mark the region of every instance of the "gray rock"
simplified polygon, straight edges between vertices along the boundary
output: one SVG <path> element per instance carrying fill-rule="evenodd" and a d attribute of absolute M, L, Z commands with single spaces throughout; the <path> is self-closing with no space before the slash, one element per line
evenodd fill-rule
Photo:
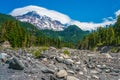
<path fill-rule="evenodd" d="M 77 65 L 75 65 L 71 68 L 73 68 L 73 70 L 78 72 L 79 70 L 80 72 L 80 67 Z"/>
<path fill-rule="evenodd" d="M 59 55 L 65 59 L 69 59 L 70 57 L 69 56 L 64 54 L 61 54 Z"/>
<path fill-rule="evenodd" d="M 119 73 L 120 71 L 120 69 L 111 69 L 112 72 Z"/>
<path fill-rule="evenodd" d="M 119 74 L 117 73 L 112 73 L 109 75 L 115 76 L 119 76 Z"/>
<path fill-rule="evenodd" d="M 90 70 L 90 73 L 95 74 L 100 73 L 96 70 Z"/>
<path fill-rule="evenodd" d="M 92 78 L 95 79 L 99 80 L 99 77 L 96 75 L 92 75 Z"/>
<path fill-rule="evenodd" d="M 79 79 L 73 76 L 67 76 L 67 80 L 79 80 Z"/>
<path fill-rule="evenodd" d="M 120 78 L 119 74 L 120 72 L 119 60 L 120 60 L 119 56 L 120 56 L 118 52 L 118 54 L 110 53 L 110 56 L 105 54 L 100 54 L 98 51 L 97 53 L 92 51 L 86 50 L 78 50 L 77 53 L 75 49 L 69 49 L 70 53 L 72 53 L 69 58 L 65 58 L 64 56 L 58 56 L 65 50 L 60 49 L 52 50 L 45 51 L 41 53 L 41 57 L 39 59 L 35 59 L 32 55 L 31 53 L 30 55 L 27 48 L 25 49 L 21 51 L 20 49 L 16 50 L 12 50 L 8 49 L 0 50 L 0 53 L 7 53 L 7 55 L 8 55 L 6 59 L 7 59 L 6 63 L 1 62 L 0 67 L 0 80 L 80 80 L 78 79 L 83 80 L 119 80 Z M 19 61 L 22 64 L 24 68 L 24 70 L 20 71 L 18 69 L 18 63 Z M 35 49 L 32 47 L 33 51 L 34 50 L 40 49 L 36 47 Z M 15 56 L 16 56 L 17 60 L 15 59 L 13 59 L 11 58 Z M 8 69 L 8 67 L 12 66 L 12 69 Z M 6 64 L 7 62 L 8 60 L 8 64 Z M 20 54 L 23 53 L 23 55 Z M 23 51 L 25 50 L 25 52 Z M 26 56 L 25 54 L 26 52 Z M 13 70 L 14 69 L 16 70 Z"/>
<path fill-rule="evenodd" d="M 107 68 L 106 65 L 97 65 L 97 68 L 99 68 L 103 70 Z"/>
<path fill-rule="evenodd" d="M 74 63 L 77 65 L 80 65 L 82 63 L 79 61 Z"/>
<path fill-rule="evenodd" d="M 0 59 L 6 58 L 7 54 L 5 53 L 0 53 Z"/>
<path fill-rule="evenodd" d="M 21 56 L 23 52 L 23 50 L 21 48 L 18 50 L 18 52 Z"/>
<path fill-rule="evenodd" d="M 85 74 L 81 71 L 78 73 L 81 75 Z"/>
<path fill-rule="evenodd" d="M 110 73 L 112 71 L 109 69 L 105 69 L 106 74 L 107 73 Z"/>
<path fill-rule="evenodd" d="M 65 60 L 61 57 L 57 57 L 55 59 L 59 62 L 61 63 Z"/>
<path fill-rule="evenodd" d="M 19 59 L 15 57 L 13 58 L 9 61 L 9 68 L 17 70 L 23 70 L 24 69 L 24 65 L 21 61 L 17 60 Z"/>
<path fill-rule="evenodd" d="M 5 53 L 0 53 L 0 60 L 1 60 L 5 62 L 7 58 L 8 55 Z"/>
<path fill-rule="evenodd" d="M 89 63 L 88 62 L 87 67 L 91 69 L 95 69 L 95 64 L 91 64 Z"/>
<path fill-rule="evenodd" d="M 65 59 L 64 62 L 64 64 L 69 65 L 73 66 L 71 65 L 73 65 L 73 61 L 70 59 Z"/>
<path fill-rule="evenodd" d="M 44 62 L 48 62 L 48 59 L 47 58 L 43 58 L 42 61 Z"/>
<path fill-rule="evenodd" d="M 67 70 L 67 72 L 71 74 L 75 74 L 75 72 L 71 70 Z"/>
<path fill-rule="evenodd" d="M 66 70 L 60 70 L 60 71 L 56 73 L 56 76 L 59 78 L 66 78 L 67 74 Z"/>
<path fill-rule="evenodd" d="M 55 76 L 51 75 L 50 76 L 50 80 L 58 80 Z"/>
<path fill-rule="evenodd" d="M 55 72 L 55 71 L 46 67 L 42 67 L 44 68 L 41 68 L 41 71 L 44 73 L 50 73 L 54 74 Z"/>

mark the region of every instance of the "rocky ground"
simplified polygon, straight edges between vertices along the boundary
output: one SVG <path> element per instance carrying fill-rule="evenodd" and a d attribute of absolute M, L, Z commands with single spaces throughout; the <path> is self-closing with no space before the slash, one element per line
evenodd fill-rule
<path fill-rule="evenodd" d="M 9 49 L 4 49 L 0 50 L 0 80 L 120 80 L 120 53 L 104 53 L 94 52 L 86 50 L 82 50 L 72 49 L 67 48 L 57 49 L 53 47 L 49 47 L 48 49 L 41 52 L 40 57 L 36 59 L 31 53 L 32 53 L 33 49 L 35 50 L 38 48 L 19 49 L 15 50 Z M 67 53 L 64 52 L 67 51 Z"/>

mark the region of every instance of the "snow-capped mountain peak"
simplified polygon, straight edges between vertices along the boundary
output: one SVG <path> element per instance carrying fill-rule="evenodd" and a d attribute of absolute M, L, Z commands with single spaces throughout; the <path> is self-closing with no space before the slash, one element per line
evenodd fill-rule
<path fill-rule="evenodd" d="M 23 22 L 28 22 L 32 24 L 38 28 L 39 29 L 47 29 L 57 31 L 65 30 L 64 29 L 66 26 L 66 24 L 70 23 L 70 19 L 71 20 L 68 16 L 58 12 L 57 11 L 49 10 L 48 9 L 36 6 L 26 6 L 28 7 L 18 8 L 13 10 L 10 14 L 11 15 L 15 17 L 17 19 Z"/>
<path fill-rule="evenodd" d="M 35 11 L 30 11 L 32 12 L 29 12 L 25 14 L 19 16 L 15 16 L 16 18 L 17 19 L 23 22 L 28 22 L 32 24 L 38 28 L 39 29 L 43 29 L 41 30 L 46 29 L 57 31 L 60 31 L 64 29 L 65 26 L 63 26 L 65 25 L 60 22 L 56 20 L 54 20 L 49 17 L 45 15 L 41 15 L 39 14 Z"/>
<path fill-rule="evenodd" d="M 10 14 L 10 15 L 15 16 L 20 16 L 28 13 L 29 12 L 33 12 L 33 11 L 42 16 L 46 16 L 51 18 L 51 19 L 59 21 L 63 24 L 69 23 L 71 20 L 68 16 L 59 12 L 53 10 L 49 10 L 45 8 L 31 5 L 29 6 L 28 6 L 20 8 L 14 9 Z"/>

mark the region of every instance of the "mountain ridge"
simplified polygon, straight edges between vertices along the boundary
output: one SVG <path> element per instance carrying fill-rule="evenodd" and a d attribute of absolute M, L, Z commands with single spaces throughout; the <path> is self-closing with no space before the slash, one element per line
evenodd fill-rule
<path fill-rule="evenodd" d="M 75 25 L 71 25 L 69 26 L 62 31 L 58 31 L 46 30 L 41 30 L 41 32 L 42 32 L 50 37 L 59 38 L 60 38 L 65 42 L 70 42 L 75 43 L 82 39 L 83 39 L 84 36 L 89 34 L 89 31 L 84 31 L 77 26 Z"/>

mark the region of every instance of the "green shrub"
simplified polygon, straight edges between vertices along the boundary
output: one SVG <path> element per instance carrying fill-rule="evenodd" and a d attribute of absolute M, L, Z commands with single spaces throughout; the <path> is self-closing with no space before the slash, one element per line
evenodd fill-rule
<path fill-rule="evenodd" d="M 33 53 L 32 54 L 35 58 L 39 58 L 40 57 L 42 52 L 48 50 L 48 47 L 33 47 L 30 51 L 29 49 L 29 53 Z"/>
<path fill-rule="evenodd" d="M 68 50 L 64 50 L 64 54 L 66 55 L 70 55 L 70 52 Z"/>
<path fill-rule="evenodd" d="M 111 52 L 115 53 L 119 52 L 119 49 L 117 47 L 113 47 L 111 50 Z"/>
<path fill-rule="evenodd" d="M 41 50 L 44 51 L 48 50 L 48 47 L 42 47 Z"/>
<path fill-rule="evenodd" d="M 101 43 L 97 43 L 97 46 L 102 46 L 104 44 L 100 42 Z"/>
<path fill-rule="evenodd" d="M 41 55 L 41 50 L 37 50 L 33 52 L 32 53 L 35 58 L 39 58 Z"/>

